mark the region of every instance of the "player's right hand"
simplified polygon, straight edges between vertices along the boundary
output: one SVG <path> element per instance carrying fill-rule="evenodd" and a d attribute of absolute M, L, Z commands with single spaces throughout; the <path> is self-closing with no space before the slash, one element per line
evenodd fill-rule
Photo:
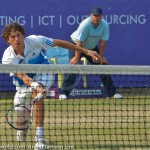
<path fill-rule="evenodd" d="M 44 98 L 46 96 L 47 92 L 47 91 L 42 84 L 39 83 L 39 87 L 38 85 L 36 88 L 37 93 L 41 93 L 43 96 Z"/>

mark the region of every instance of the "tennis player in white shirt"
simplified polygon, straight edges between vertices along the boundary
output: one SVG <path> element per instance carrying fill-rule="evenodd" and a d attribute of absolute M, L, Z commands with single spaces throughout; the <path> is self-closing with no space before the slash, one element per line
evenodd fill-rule
<path fill-rule="evenodd" d="M 49 64 L 48 60 L 42 52 L 42 50 L 49 50 L 51 46 L 52 47 L 57 46 L 69 49 L 70 50 L 75 50 L 83 53 L 89 56 L 93 59 L 94 62 L 100 62 L 100 57 L 98 53 L 96 52 L 90 51 L 84 48 L 79 47 L 69 42 L 62 40 L 49 38 L 44 36 L 40 36 L 32 35 L 25 37 L 25 32 L 24 27 L 17 23 L 11 23 L 4 27 L 4 28 L 2 32 L 2 36 L 10 46 L 5 50 L 2 59 L 2 63 L 5 64 Z M 38 93 L 41 93 L 43 96 L 36 104 L 34 107 L 34 116 L 36 124 L 35 149 L 36 150 L 42 149 L 42 150 L 46 149 L 46 144 L 44 138 L 44 97 L 45 97 L 47 93 L 47 89 L 49 89 L 53 83 L 54 79 L 54 75 L 52 74 L 33 74 L 18 73 L 14 74 L 10 74 L 13 75 L 13 82 L 16 86 L 16 93 L 14 99 L 14 105 L 20 104 L 24 104 L 29 105 L 32 100 L 32 99 L 36 97 Z M 17 140 L 20 141 L 25 141 L 27 133 L 27 131 L 19 131 L 21 130 L 17 131 Z"/>

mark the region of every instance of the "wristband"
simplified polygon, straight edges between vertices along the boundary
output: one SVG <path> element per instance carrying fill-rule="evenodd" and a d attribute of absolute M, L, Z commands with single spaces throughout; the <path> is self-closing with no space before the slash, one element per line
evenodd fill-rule
<path fill-rule="evenodd" d="M 37 101 L 41 99 L 43 96 L 42 92 L 41 94 L 40 92 L 35 98 Z"/>
<path fill-rule="evenodd" d="M 31 88 L 36 90 L 36 87 L 40 85 L 36 82 L 32 82 L 31 84 Z"/>

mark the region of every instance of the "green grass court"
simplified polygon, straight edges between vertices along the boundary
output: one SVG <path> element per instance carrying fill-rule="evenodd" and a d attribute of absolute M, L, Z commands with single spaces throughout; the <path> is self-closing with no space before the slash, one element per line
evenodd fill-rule
<path fill-rule="evenodd" d="M 120 100 L 109 99 L 105 98 L 97 99 L 72 99 L 61 101 L 57 99 L 45 99 L 45 137 L 48 141 L 49 149 L 72 149 L 78 150 L 82 149 L 99 150 L 136 150 L 134 149 L 141 150 L 143 149 L 146 150 L 150 149 L 150 96 L 137 96 L 133 98 L 132 96 L 127 96 Z M 27 141 L 20 143 L 16 141 L 16 130 L 12 129 L 9 125 L 5 123 L 5 110 L 12 106 L 13 99 L 0 99 L 0 111 L 1 115 L 0 124 L 0 146 L 19 146 L 19 149 L 25 149 L 24 146 L 26 146 L 26 149 L 32 149 L 34 145 L 35 127 L 34 122 L 28 132 Z"/>

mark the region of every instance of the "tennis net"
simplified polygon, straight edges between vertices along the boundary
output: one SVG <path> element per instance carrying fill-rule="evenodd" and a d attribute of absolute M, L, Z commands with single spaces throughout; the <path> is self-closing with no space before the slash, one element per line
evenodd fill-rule
<path fill-rule="evenodd" d="M 8 108 L 12 107 L 15 93 L 15 88 L 12 82 L 12 77 L 9 77 L 9 73 L 34 73 L 39 74 L 43 73 L 47 74 L 51 73 L 55 73 L 55 80 L 53 85 L 49 90 L 46 98 L 44 102 L 45 106 L 45 117 L 44 122 L 45 138 L 48 142 L 47 149 L 63 149 L 74 150 L 86 149 L 115 150 L 146 150 L 150 149 L 150 74 L 150 66 L 119 66 L 103 65 L 99 66 L 91 65 L 20 65 L 0 65 L 0 92 L 1 90 L 0 99 L 0 112 L 1 116 L 0 123 L 0 149 L 31 149 L 34 147 L 35 125 L 34 121 L 28 131 L 27 137 L 25 142 L 17 142 L 16 137 L 16 130 L 11 128 L 7 123 L 5 119 L 5 115 Z M 58 98 L 60 90 L 58 87 L 58 83 L 62 82 L 64 74 L 77 74 L 76 82 L 68 99 L 60 101 Z M 108 75 L 109 73 L 117 90 L 117 92 L 122 94 L 123 98 L 115 100 L 113 96 L 108 98 L 107 91 L 98 75 Z"/>

